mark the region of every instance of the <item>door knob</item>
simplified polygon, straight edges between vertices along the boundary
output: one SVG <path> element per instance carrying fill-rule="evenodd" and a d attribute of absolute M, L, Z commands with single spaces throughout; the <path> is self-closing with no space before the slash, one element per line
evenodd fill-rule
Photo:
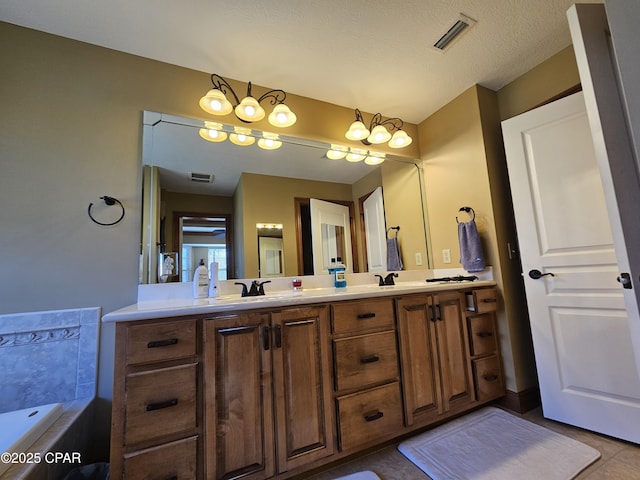
<path fill-rule="evenodd" d="M 555 276 L 554 274 L 550 272 L 546 273 L 543 274 L 540 270 L 534 269 L 533 269 L 528 272 L 529 277 L 533 279 L 538 279 L 544 276 Z"/>

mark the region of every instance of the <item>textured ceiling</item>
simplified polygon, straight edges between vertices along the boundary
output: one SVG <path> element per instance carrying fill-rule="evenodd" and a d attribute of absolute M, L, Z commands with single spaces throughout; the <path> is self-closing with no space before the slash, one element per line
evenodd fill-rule
<path fill-rule="evenodd" d="M 260 85 L 373 113 L 380 112 L 386 117 L 397 116 L 410 123 L 419 123 L 475 83 L 497 90 L 571 43 L 565 12 L 575 0 L 236 0 L 229 1 L 206 0 L 1 0 L 0 20 L 161 61 Z M 431 47 L 461 13 L 477 20 L 477 24 L 444 54 Z M 580 3 L 603 3 L 597 0 L 584 0 Z"/>

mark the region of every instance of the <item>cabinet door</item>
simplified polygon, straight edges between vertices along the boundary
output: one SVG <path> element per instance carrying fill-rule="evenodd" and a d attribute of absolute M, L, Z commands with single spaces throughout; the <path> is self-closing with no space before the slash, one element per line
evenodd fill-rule
<path fill-rule="evenodd" d="M 432 421 L 441 413 L 442 409 L 439 392 L 441 388 L 439 372 L 439 361 L 437 351 L 436 329 L 433 325 L 436 321 L 432 307 L 432 297 L 428 295 L 412 295 L 397 299 L 398 330 L 401 361 L 401 371 L 405 410 L 405 421 L 408 426 Z"/>
<path fill-rule="evenodd" d="M 436 321 L 434 322 L 437 332 L 440 366 L 442 381 L 443 409 L 447 411 L 467 406 L 472 400 L 472 376 L 469 362 L 465 319 L 463 313 L 460 292 L 451 292 L 435 295 L 433 299 Z"/>
<path fill-rule="evenodd" d="M 272 314 L 273 346 L 272 352 L 275 401 L 278 472 L 283 472 L 333 454 L 335 440 L 328 351 L 329 347 L 328 333 L 329 321 L 326 308 L 302 308 L 285 310 Z"/>
<path fill-rule="evenodd" d="M 205 440 L 206 478 L 216 479 L 231 478 L 254 479 L 271 477 L 275 474 L 273 439 L 273 402 L 271 375 L 271 350 L 269 330 L 269 315 L 254 313 L 209 319 L 205 321 L 205 367 L 204 378 L 205 384 L 206 436 Z"/>

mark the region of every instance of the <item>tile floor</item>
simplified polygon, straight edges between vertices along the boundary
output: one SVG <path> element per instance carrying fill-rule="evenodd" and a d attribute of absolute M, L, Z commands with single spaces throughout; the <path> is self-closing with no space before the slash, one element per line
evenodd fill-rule
<path fill-rule="evenodd" d="M 541 408 L 525 413 L 521 417 L 557 432 L 582 442 L 598 450 L 601 454 L 601 458 L 591 465 L 577 476 L 574 480 L 640 480 L 640 446 L 587 431 L 543 418 Z M 357 458 L 308 477 L 307 480 L 331 480 L 338 477 L 359 471 L 370 470 L 376 473 L 383 480 L 426 480 L 430 478 L 415 466 L 396 450 L 395 445 L 386 447 L 362 457 Z"/>

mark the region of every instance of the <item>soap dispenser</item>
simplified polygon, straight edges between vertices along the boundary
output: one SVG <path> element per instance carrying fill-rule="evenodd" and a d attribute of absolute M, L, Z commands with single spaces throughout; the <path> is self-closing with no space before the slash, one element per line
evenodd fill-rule
<path fill-rule="evenodd" d="M 196 269 L 194 273 L 193 284 L 193 292 L 194 298 L 206 298 L 208 293 L 209 282 L 208 271 L 203 259 L 200 259 L 199 265 Z"/>
<path fill-rule="evenodd" d="M 208 298 L 216 298 L 218 295 L 218 282 L 219 262 L 211 262 L 209 272 L 210 276 L 208 294 Z"/>

